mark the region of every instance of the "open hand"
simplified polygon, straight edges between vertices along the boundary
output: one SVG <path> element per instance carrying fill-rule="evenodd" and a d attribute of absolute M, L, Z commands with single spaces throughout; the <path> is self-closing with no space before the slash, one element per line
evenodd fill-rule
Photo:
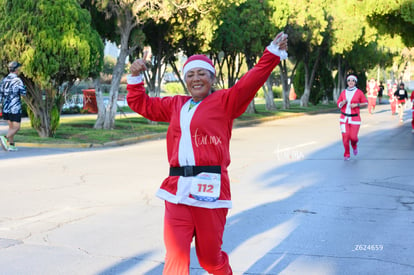
<path fill-rule="evenodd" d="M 278 33 L 274 39 L 272 43 L 278 46 L 280 50 L 286 50 L 287 52 L 288 46 L 288 35 L 286 34 L 282 31 L 283 32 Z"/>

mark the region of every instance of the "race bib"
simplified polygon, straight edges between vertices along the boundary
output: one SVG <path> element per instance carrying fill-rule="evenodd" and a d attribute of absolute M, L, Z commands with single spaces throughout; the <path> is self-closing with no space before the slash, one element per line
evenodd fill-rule
<path fill-rule="evenodd" d="M 196 200 L 212 202 L 217 200 L 220 195 L 221 179 L 221 175 L 217 173 L 211 173 L 203 172 L 193 177 L 192 176 L 191 188 L 190 193 Z"/>

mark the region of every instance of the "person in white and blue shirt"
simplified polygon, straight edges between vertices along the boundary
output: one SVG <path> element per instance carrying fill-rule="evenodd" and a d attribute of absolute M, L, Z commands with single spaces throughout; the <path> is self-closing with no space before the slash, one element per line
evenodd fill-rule
<path fill-rule="evenodd" d="M 9 126 L 7 134 L 4 136 L 0 136 L 0 143 L 4 150 L 9 151 L 18 151 L 14 143 L 14 137 L 20 129 L 22 111 L 21 96 L 26 96 L 26 89 L 21 79 L 18 75 L 20 69 L 22 65 L 16 61 L 13 61 L 8 64 L 9 73 L 0 83 L 0 103 L 2 103 L 2 111 L 3 119 L 7 121 Z"/>

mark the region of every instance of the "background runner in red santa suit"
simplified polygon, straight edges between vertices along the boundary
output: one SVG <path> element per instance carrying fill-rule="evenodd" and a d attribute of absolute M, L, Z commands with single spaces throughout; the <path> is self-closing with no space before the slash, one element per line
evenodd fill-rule
<path fill-rule="evenodd" d="M 372 79 L 368 82 L 367 87 L 368 106 L 368 111 L 371 115 L 374 110 L 375 110 L 378 92 L 379 91 L 379 87 L 376 83 L 375 79 Z"/>
<path fill-rule="evenodd" d="M 215 70 L 211 60 L 204 55 L 192 55 L 183 66 L 183 73 L 187 88 L 191 96 L 180 95 L 160 98 L 150 97 L 146 94 L 141 73 L 146 70 L 145 58 L 133 61 L 127 87 L 128 92 L 127 101 L 132 110 L 153 121 L 170 122 L 167 134 L 167 151 L 170 168 L 170 174 L 162 183 L 156 195 L 165 201 L 164 238 L 166 249 L 165 265 L 163 274 L 174 275 L 184 275 L 189 274 L 191 240 L 195 237 L 196 252 L 201 266 L 210 274 L 233 274 L 227 254 L 221 250 L 222 240 L 228 209 L 232 207 L 229 178 L 227 168 L 230 163 L 230 154 L 229 149 L 233 120 L 243 114 L 256 93 L 280 61 L 287 58 L 287 35 L 280 33 L 265 50 L 257 65 L 249 71 L 231 88 L 214 91 L 212 87 L 215 80 Z"/>
<path fill-rule="evenodd" d="M 412 105 L 412 123 L 411 121 L 412 127 L 412 133 L 414 133 L 414 89 L 411 93 L 411 97 L 410 98 Z"/>
<path fill-rule="evenodd" d="M 344 153 L 344 160 L 350 160 L 350 142 L 353 149 L 354 156 L 358 154 L 357 141 L 358 143 L 358 134 L 361 122 L 360 113 L 360 107 L 364 107 L 368 104 L 367 100 L 364 94 L 361 90 L 356 87 L 357 77 L 353 75 L 349 75 L 347 78 L 347 88 L 343 91 L 341 93 L 337 101 L 337 105 L 341 110 L 340 123 L 340 127 L 342 135 L 342 139 L 345 152 Z"/>
<path fill-rule="evenodd" d="M 397 99 L 394 95 L 394 94 L 397 90 L 397 85 L 398 84 L 394 83 L 391 90 L 390 89 L 389 96 L 389 101 L 391 110 L 391 114 L 394 115 L 396 114 L 397 100 Z"/>

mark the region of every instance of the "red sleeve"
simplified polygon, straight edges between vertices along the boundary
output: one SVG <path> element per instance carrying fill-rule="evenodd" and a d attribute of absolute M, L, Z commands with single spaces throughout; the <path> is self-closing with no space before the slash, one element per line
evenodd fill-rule
<path fill-rule="evenodd" d="M 127 87 L 128 94 L 127 95 L 127 101 L 130 108 L 134 111 L 140 114 L 146 118 L 153 121 L 160 121 L 169 122 L 171 118 L 171 114 L 173 106 L 173 101 L 172 97 L 166 97 L 162 98 L 156 97 L 150 97 L 146 94 L 143 81 L 142 83 L 136 84 L 128 84 Z"/>
<path fill-rule="evenodd" d="M 346 92 L 342 91 L 337 101 L 337 107 L 340 108 L 341 108 L 339 105 L 340 102 L 344 100 L 345 93 Z"/>
<path fill-rule="evenodd" d="M 362 91 L 363 90 L 359 90 L 359 102 L 362 103 L 368 103 L 368 101 L 365 95 Z"/>
<path fill-rule="evenodd" d="M 270 75 L 274 68 L 278 65 L 280 61 L 280 57 L 272 53 L 266 49 L 263 54 L 258 63 L 251 69 L 232 87 L 228 91 L 224 99 L 226 104 L 231 112 L 231 117 L 236 118 L 243 114 L 259 89 L 263 85 Z"/>

